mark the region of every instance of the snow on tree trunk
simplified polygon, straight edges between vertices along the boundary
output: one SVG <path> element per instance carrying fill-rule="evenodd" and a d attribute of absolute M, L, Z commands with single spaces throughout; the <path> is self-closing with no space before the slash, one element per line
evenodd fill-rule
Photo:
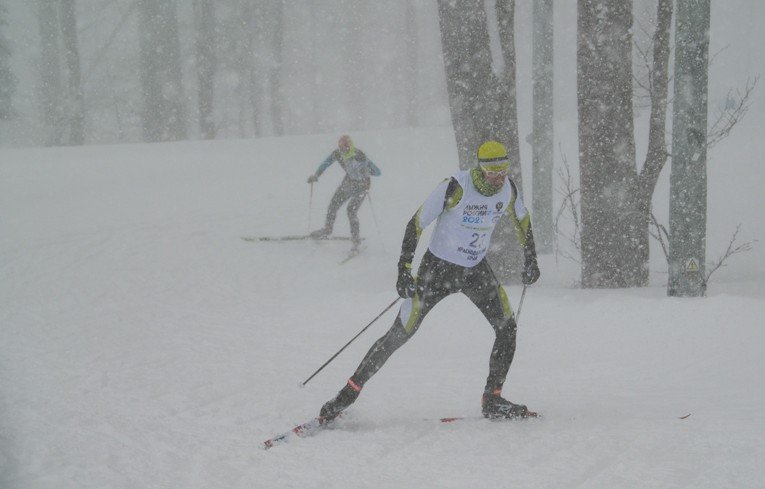
<path fill-rule="evenodd" d="M 344 79 L 346 88 L 345 103 L 341 105 L 346 112 L 341 119 L 341 124 L 349 128 L 360 130 L 366 129 L 369 123 L 367 116 L 365 100 L 364 83 L 365 70 L 363 69 L 366 52 L 364 41 L 365 27 L 364 22 L 368 15 L 368 8 L 365 2 L 359 2 L 355 0 L 340 0 L 340 6 L 344 15 L 341 21 L 338 31 L 342 44 L 340 51 L 341 61 L 338 75 Z"/>
<path fill-rule="evenodd" d="M 41 44 L 40 57 L 40 78 L 39 93 L 44 133 L 43 139 L 45 145 L 52 146 L 63 144 L 64 122 L 64 111 L 62 93 L 62 78 L 60 60 L 60 48 L 59 12 L 57 3 L 45 0 L 38 0 L 38 8 L 37 13 Z"/>
<path fill-rule="evenodd" d="M 632 99 L 632 1 L 614 2 L 602 0 L 578 0 L 577 72 L 582 229 L 581 239 L 582 257 L 582 285 L 588 288 L 614 288 L 646 285 L 648 280 L 648 224 L 645 216 L 637 210 L 636 182 L 634 129 Z"/>
<path fill-rule="evenodd" d="M 419 37 L 420 33 L 417 23 L 417 11 L 416 0 L 407 0 L 405 14 L 405 51 L 402 76 L 400 78 L 400 82 L 405 88 L 405 123 L 409 127 L 416 127 L 418 123 L 419 106 L 418 101 L 418 65 Z"/>
<path fill-rule="evenodd" d="M 553 249 L 553 150 L 554 146 L 553 115 L 553 82 L 554 78 L 553 51 L 553 0 L 534 0 L 533 19 L 533 119 L 532 142 L 533 196 L 532 207 L 534 236 L 538 253 L 551 253 Z"/>
<path fill-rule="evenodd" d="M 182 80 L 182 73 L 176 4 L 174 0 L 140 0 L 139 6 L 140 14 L 140 32 L 139 36 L 140 54 L 140 70 L 143 101 L 142 124 L 144 141 L 153 142 L 185 139 L 187 134 L 185 98 Z"/>
<path fill-rule="evenodd" d="M 216 23 L 215 8 L 213 0 L 194 0 L 193 7 L 196 33 L 195 42 L 196 67 L 198 84 L 197 91 L 197 102 L 199 114 L 199 120 L 200 134 L 203 139 L 214 139 L 216 135 L 216 126 L 214 116 L 214 85 L 216 70 L 216 42 L 215 27 Z"/>
<path fill-rule="evenodd" d="M 67 85 L 65 104 L 65 114 L 68 124 L 68 136 L 67 143 L 73 145 L 83 145 L 85 140 L 85 106 L 81 78 L 80 58 L 77 33 L 77 27 L 75 10 L 75 0 L 61 0 L 60 21 L 66 71 Z"/>
<path fill-rule="evenodd" d="M 268 24 L 272 43 L 271 56 L 271 67 L 269 75 L 270 97 L 271 117 L 274 134 L 278 136 L 284 135 L 285 131 L 286 114 L 288 107 L 284 87 L 285 80 L 284 71 L 285 59 L 284 26 L 284 4 L 282 0 L 272 2 L 273 11 Z"/>
<path fill-rule="evenodd" d="M 438 5 L 441 37 L 450 109 L 457 147 L 460 168 L 464 170 L 476 166 L 476 152 L 479 145 L 486 140 L 497 140 L 506 145 L 511 162 L 511 176 L 519 190 L 523 189 L 519 149 L 515 95 L 515 57 L 513 37 L 514 1 L 500 0 L 496 2 L 480 0 L 455 2 L 447 0 L 439 0 Z M 487 259 L 503 283 L 519 283 L 522 253 L 509 218 L 505 218 L 497 225 Z M 486 8 L 491 10 L 496 22 L 490 26 Z"/>
<path fill-rule="evenodd" d="M 17 79 L 11 70 L 10 66 L 11 50 L 8 40 L 5 36 L 4 31 L 7 25 L 6 18 L 6 8 L 0 1 L 0 121 L 5 120 L 9 120 L 14 117 L 15 113 L 13 105 L 13 97 L 17 83 Z"/>
<path fill-rule="evenodd" d="M 705 295 L 705 263 L 707 192 L 706 157 L 707 107 L 710 11 L 710 0 L 678 0 L 676 19 L 676 38 L 672 164 L 670 179 L 670 202 L 669 273 L 668 296 L 696 297 Z"/>

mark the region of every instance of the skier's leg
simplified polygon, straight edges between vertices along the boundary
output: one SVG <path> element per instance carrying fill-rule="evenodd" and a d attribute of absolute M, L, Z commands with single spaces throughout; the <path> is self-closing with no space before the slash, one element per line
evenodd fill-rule
<path fill-rule="evenodd" d="M 353 194 L 351 188 L 350 179 L 345 178 L 335 192 L 329 204 L 325 220 L 325 225 L 324 227 L 325 235 L 331 234 L 336 218 L 337 213 L 339 209 Z"/>
<path fill-rule="evenodd" d="M 362 188 L 358 188 L 356 193 L 352 195 L 347 207 L 347 212 L 350 224 L 351 238 L 356 246 L 360 241 L 360 224 L 358 216 L 358 211 L 362 204 L 366 196 L 366 191 Z"/>
<path fill-rule="evenodd" d="M 466 281 L 466 287 L 462 290 L 479 309 L 491 325 L 495 332 L 495 341 L 491 351 L 489 362 L 489 374 L 487 378 L 484 393 L 498 395 L 503 386 L 515 353 L 517 328 L 512 309 L 504 289 L 496 278 L 488 263 L 484 260 L 472 269 Z"/>
<path fill-rule="evenodd" d="M 417 274 L 424 279 L 419 281 L 415 296 L 404 301 L 392 326 L 388 332 L 376 341 L 367 353 L 352 376 L 336 396 L 321 408 L 320 416 L 328 420 L 336 417 L 356 400 L 366 382 L 377 372 L 396 350 L 409 340 L 418 329 L 426 314 L 442 299 L 453 291 L 439 286 L 450 282 L 440 280 L 441 274 L 430 267 L 435 266 L 426 253 L 419 270 Z"/>

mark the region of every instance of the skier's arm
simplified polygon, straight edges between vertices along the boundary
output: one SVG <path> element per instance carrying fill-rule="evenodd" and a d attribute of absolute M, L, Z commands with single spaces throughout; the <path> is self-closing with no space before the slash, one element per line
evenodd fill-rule
<path fill-rule="evenodd" d="M 317 169 L 314 175 L 317 179 L 328 167 L 332 165 L 336 160 L 339 161 L 339 151 L 335 150 L 323 161 Z"/>
<path fill-rule="evenodd" d="M 524 268 L 524 284 L 528 285 L 535 282 L 539 276 L 539 272 L 530 215 L 524 204 L 516 186 L 513 181 L 509 179 L 514 196 L 513 208 L 510 214 L 519 242 L 523 248 L 525 261 Z"/>
<path fill-rule="evenodd" d="M 372 176 L 378 176 L 382 175 L 380 170 L 372 161 L 367 158 L 368 167 L 370 172 L 371 177 Z"/>
<path fill-rule="evenodd" d="M 357 158 L 361 159 L 365 162 L 368 172 L 370 176 L 381 176 L 381 171 L 367 155 L 361 150 L 357 148 L 356 150 Z"/>

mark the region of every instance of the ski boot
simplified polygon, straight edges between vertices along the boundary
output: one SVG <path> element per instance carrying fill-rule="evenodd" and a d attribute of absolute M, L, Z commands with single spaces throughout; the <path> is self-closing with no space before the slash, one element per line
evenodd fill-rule
<path fill-rule="evenodd" d="M 355 402 L 362 388 L 350 379 L 349 379 L 347 384 L 340 390 L 336 397 L 324 404 L 320 411 L 319 417 L 323 419 L 323 422 L 331 421 L 341 414 L 340 413 L 354 402 Z"/>
<path fill-rule="evenodd" d="M 331 233 L 331 229 L 325 226 L 325 227 L 319 229 L 314 231 L 309 234 L 309 237 L 313 239 L 326 239 Z"/>
<path fill-rule="evenodd" d="M 361 244 L 361 239 L 358 237 L 352 237 L 351 242 L 352 240 L 352 245 L 351 247 L 350 254 L 354 256 L 361 252 L 360 246 Z"/>
<path fill-rule="evenodd" d="M 482 410 L 483 416 L 489 419 L 519 419 L 534 416 L 534 413 L 530 412 L 525 405 L 515 404 L 501 397 L 498 392 L 490 394 L 484 394 L 482 398 Z"/>

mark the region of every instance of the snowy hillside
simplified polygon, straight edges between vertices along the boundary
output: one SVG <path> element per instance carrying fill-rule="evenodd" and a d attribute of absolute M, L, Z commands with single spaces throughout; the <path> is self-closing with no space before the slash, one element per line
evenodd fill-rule
<path fill-rule="evenodd" d="M 478 416 L 493 333 L 478 311 L 463 296 L 448 297 L 426 319 L 417 335 L 390 359 L 334 430 L 265 452 L 257 447 L 263 440 L 310 418 L 343 384 L 374 340 L 385 332 L 395 316 L 391 310 L 303 389 L 297 386 L 395 298 L 396 264 L 405 223 L 431 189 L 455 168 L 453 138 L 446 128 L 353 134 L 357 143 L 383 170 L 360 214 L 367 250 L 346 264 L 338 265 L 350 246 L 345 242 L 248 243 L 240 236 L 299 234 L 318 227 L 342 172 L 333 166 L 315 186 L 311 203 L 306 178 L 334 146 L 335 134 L 275 139 L 0 151 L 0 487 L 11 489 L 233 488 L 572 487 L 765 487 L 765 406 L 763 345 L 765 341 L 765 271 L 762 247 L 731 259 L 710 284 L 708 299 L 666 298 L 663 256 L 652 256 L 652 287 L 638 290 L 579 290 L 569 286 L 579 277 L 572 263 L 541 256 L 542 280 L 527 293 L 519 326 L 518 350 L 503 394 L 544 414 L 542 419 L 503 423 L 476 419 L 445 425 L 433 420 L 445 416 Z M 721 254 L 738 222 L 745 241 L 764 237 L 762 181 L 765 173 L 755 146 L 761 125 L 753 124 L 715 150 L 721 163 L 710 166 L 709 260 Z M 335 234 L 349 234 L 344 208 L 339 214 Z M 518 304 L 520 287 L 511 286 L 510 302 Z M 666 214 L 666 198 L 657 198 L 657 212 Z"/>

